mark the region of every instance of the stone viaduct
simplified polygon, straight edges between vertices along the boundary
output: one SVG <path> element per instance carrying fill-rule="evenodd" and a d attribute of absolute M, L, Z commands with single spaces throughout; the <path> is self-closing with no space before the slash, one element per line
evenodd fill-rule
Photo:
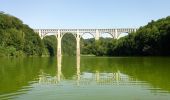
<path fill-rule="evenodd" d="M 87 33 L 91 34 L 96 39 L 94 40 L 99 40 L 99 39 L 101 36 L 101 34 L 106 34 L 106 33 L 111 35 L 113 37 L 111 38 L 118 39 L 120 35 L 120 34 L 125 33 L 127 33 L 136 32 L 137 28 L 114 28 L 110 29 L 34 29 L 34 33 L 35 31 L 38 35 L 39 33 L 40 38 L 42 39 L 46 36 L 52 34 L 54 34 L 56 36 L 57 40 L 57 56 L 61 56 L 62 55 L 61 50 L 61 42 L 62 38 L 65 34 L 69 33 L 73 34 L 74 38 L 75 36 L 77 47 L 77 56 L 81 55 L 80 54 L 80 40 L 83 35 Z"/>

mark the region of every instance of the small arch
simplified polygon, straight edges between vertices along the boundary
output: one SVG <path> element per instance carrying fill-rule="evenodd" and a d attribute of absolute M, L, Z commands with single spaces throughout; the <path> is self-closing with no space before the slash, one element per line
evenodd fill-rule
<path fill-rule="evenodd" d="M 86 33 L 81 34 L 80 38 L 86 39 L 95 38 L 94 34 L 93 34 L 89 32 L 84 32 Z"/>
<path fill-rule="evenodd" d="M 51 35 L 55 35 L 55 33 L 51 32 L 49 32 L 44 35 L 49 35 L 47 36 Z"/>
<path fill-rule="evenodd" d="M 51 32 L 43 34 L 42 38 L 43 36 L 43 38 L 47 36 L 56 36 L 56 34 L 54 33 L 49 33 Z"/>
<path fill-rule="evenodd" d="M 102 34 L 101 32 L 100 38 L 114 38 L 116 36 L 114 35 L 109 32 L 103 32 Z"/>
<path fill-rule="evenodd" d="M 120 32 L 122 33 L 118 34 L 117 38 L 119 39 L 120 38 L 128 35 L 130 33 L 128 32 Z"/>

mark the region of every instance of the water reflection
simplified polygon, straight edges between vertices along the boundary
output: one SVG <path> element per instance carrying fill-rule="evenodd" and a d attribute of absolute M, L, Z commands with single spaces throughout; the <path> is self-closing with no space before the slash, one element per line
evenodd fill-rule
<path fill-rule="evenodd" d="M 57 81 L 60 82 L 62 73 L 61 70 L 62 57 L 60 56 L 58 56 L 57 59 Z"/>
<path fill-rule="evenodd" d="M 128 79 L 128 76 L 121 74 L 119 70 L 117 72 L 111 73 L 104 73 L 97 70 L 93 73 L 89 72 L 82 72 L 81 74 L 80 67 L 80 56 L 77 56 L 76 59 L 76 74 L 71 78 L 76 79 L 75 82 L 76 80 L 76 85 L 79 86 L 81 82 L 82 85 L 89 85 L 91 83 L 95 82 L 95 84 L 102 85 L 106 84 L 121 83 L 119 82 L 127 79 Z M 62 74 L 62 57 L 60 56 L 58 57 L 57 58 L 57 69 L 56 76 L 53 76 L 53 77 L 49 75 L 42 70 L 40 70 L 39 81 L 40 84 L 59 84 L 61 80 L 65 80 L 63 75 Z"/>
<path fill-rule="evenodd" d="M 77 67 L 76 65 L 77 72 L 76 70 L 77 74 L 76 72 L 77 78 L 77 86 L 81 85 L 80 84 L 80 56 L 77 56 L 76 59 L 76 63 Z"/>
<path fill-rule="evenodd" d="M 56 72 L 56 76 L 51 76 L 45 73 L 43 69 L 42 71 L 41 69 L 38 82 L 41 84 L 46 84 L 44 85 L 49 84 L 59 84 L 60 80 L 61 82 L 62 74 L 62 70 L 61 72 L 62 69 L 62 65 L 61 67 L 62 62 L 62 58 L 63 57 L 59 56 L 57 58 L 57 65 Z"/>
<path fill-rule="evenodd" d="M 96 83 L 94 84 L 99 85 L 109 85 L 107 84 L 113 85 L 114 83 L 118 84 L 123 82 L 123 81 L 131 79 L 129 77 L 129 76 L 123 74 L 118 70 L 115 72 L 110 73 L 112 72 L 107 73 L 109 72 L 102 72 L 101 70 L 101 72 L 98 70 L 94 70 L 96 71 L 92 73 L 90 72 L 82 72 L 81 74 L 80 61 L 80 56 L 77 56 L 76 59 L 76 74 L 72 76 L 72 80 L 75 80 L 77 86 L 82 85 L 87 85 Z M 56 76 L 51 76 L 43 72 L 45 71 L 41 70 L 40 72 L 39 79 L 39 83 L 42 84 L 59 84 L 61 80 L 66 80 L 63 75 L 62 72 L 62 56 L 58 56 L 57 59 L 57 67 Z"/>
<path fill-rule="evenodd" d="M 108 68 L 106 64 L 104 65 L 99 64 L 102 62 L 98 61 L 97 61 L 95 65 L 105 66 L 106 67 L 105 70 L 101 69 L 102 68 L 97 66 L 95 70 L 87 71 L 88 67 L 87 69 L 88 66 L 83 66 L 82 64 L 82 72 L 81 69 L 80 56 L 77 56 L 76 59 L 76 67 L 73 63 L 73 67 L 70 68 L 68 67 L 72 65 L 62 66 L 62 56 L 59 56 L 57 59 L 57 67 L 56 76 L 51 76 L 42 72 L 40 76 L 39 74 L 39 83 L 44 84 L 60 84 L 61 86 L 62 82 L 60 81 L 64 81 L 71 80 L 73 81 L 69 83 L 73 85 L 75 81 L 77 86 L 84 85 L 89 85 L 93 84 L 100 85 L 136 85 L 144 85 L 148 84 L 149 85 L 147 81 L 145 80 L 141 80 L 137 79 L 140 77 L 136 77 L 137 73 L 132 75 L 129 72 L 134 72 L 132 67 L 129 69 L 129 66 L 131 66 L 129 63 L 127 66 L 127 67 L 123 65 L 119 63 L 114 63 L 117 65 L 108 69 L 106 68 Z M 162 93 L 161 88 L 145 87 L 148 89 L 153 91 L 153 90 L 157 91 L 158 90 Z M 77 70 L 75 71 L 66 73 L 65 75 L 63 73 L 64 71 L 74 69 L 74 68 Z M 89 64 L 91 69 L 93 68 L 94 64 L 92 65 Z M 139 70 L 137 68 L 136 66 L 135 71 Z M 132 70 L 128 72 L 127 74 L 127 70 L 130 70 Z M 63 62 L 64 64 L 67 62 Z M 68 75 L 70 77 L 67 77 Z M 69 60 L 68 63 L 70 62 Z M 86 61 L 85 59 L 84 61 Z M 145 68 L 144 66 L 143 68 Z M 99 69 L 97 68 L 101 68 Z M 67 76 L 65 76 L 66 74 Z M 111 69 L 112 68 L 114 69 Z M 61 85 L 60 83 L 61 82 Z"/>
<path fill-rule="evenodd" d="M 10 98 L 21 97 L 21 100 L 25 98 L 34 99 L 37 99 L 37 97 L 33 98 L 30 98 L 30 96 L 40 95 L 45 98 L 42 94 L 49 94 L 53 97 L 60 99 L 66 99 L 66 97 L 70 98 L 74 100 L 83 97 L 86 99 L 92 99 L 89 97 L 93 97 L 94 99 L 101 100 L 107 98 L 111 98 L 112 99 L 116 97 L 121 100 L 123 99 L 127 99 L 131 100 L 136 98 L 130 98 L 135 96 L 139 99 L 143 99 L 145 100 L 150 99 L 154 99 L 153 100 L 158 98 L 162 100 L 166 100 L 170 98 L 170 82 L 169 78 L 170 74 L 170 58 L 132 58 L 124 58 L 90 57 L 79 57 L 81 56 L 73 57 L 61 57 L 55 58 L 43 58 L 9 59 L 0 59 L 0 80 L 0 99 L 5 98 L 5 99 Z M 45 99 L 52 99 L 50 97 Z M 87 95 L 91 95 L 87 97 Z"/>

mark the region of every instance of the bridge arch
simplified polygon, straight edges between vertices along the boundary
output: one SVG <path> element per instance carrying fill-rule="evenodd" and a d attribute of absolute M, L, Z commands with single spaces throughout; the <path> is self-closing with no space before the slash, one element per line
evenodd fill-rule
<path fill-rule="evenodd" d="M 114 40 L 115 36 L 115 35 L 110 32 L 104 32 L 100 33 L 100 38 L 113 38 Z"/>
<path fill-rule="evenodd" d="M 48 33 L 44 33 L 42 38 L 43 38 L 47 36 L 55 36 L 57 35 L 53 32 L 46 32 Z"/>
<path fill-rule="evenodd" d="M 85 39 L 91 38 L 92 35 L 92 38 L 95 38 L 95 35 L 93 33 L 89 32 L 85 32 L 81 34 L 80 37 L 80 38 Z M 86 38 L 82 37 L 84 36 L 88 37 Z"/>
<path fill-rule="evenodd" d="M 72 33 L 71 32 L 69 33 L 70 32 L 62 34 L 61 39 L 61 55 L 69 55 L 73 56 L 76 55 L 76 47 L 77 41 L 76 36 Z M 70 41 L 65 41 L 68 40 Z M 69 48 L 66 48 L 67 47 Z"/>
<path fill-rule="evenodd" d="M 117 35 L 117 39 L 118 39 L 125 36 L 129 34 L 129 32 L 122 32 Z"/>
<path fill-rule="evenodd" d="M 56 36 L 56 32 L 47 31 L 45 30 L 41 30 L 41 32 L 35 31 L 35 32 L 39 34 L 40 38 L 42 39 L 47 36 L 52 36 L 50 35 L 55 36 Z"/>
<path fill-rule="evenodd" d="M 62 33 L 61 37 L 61 41 L 63 37 L 68 34 L 72 34 L 72 36 L 74 36 L 76 40 L 76 34 L 75 34 L 71 32 L 65 32 L 67 33 Z"/>

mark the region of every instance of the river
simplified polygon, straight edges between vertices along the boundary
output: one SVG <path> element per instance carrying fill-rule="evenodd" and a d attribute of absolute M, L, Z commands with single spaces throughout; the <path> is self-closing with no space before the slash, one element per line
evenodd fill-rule
<path fill-rule="evenodd" d="M 54 58 L 47 57 L 19 58 L 0 58 L 0 100 L 12 99 L 13 100 L 105 100 L 154 100 L 170 100 L 170 57 L 89 57 L 84 56 L 80 57 L 70 57 L 64 56 L 61 58 L 52 57 Z"/>

